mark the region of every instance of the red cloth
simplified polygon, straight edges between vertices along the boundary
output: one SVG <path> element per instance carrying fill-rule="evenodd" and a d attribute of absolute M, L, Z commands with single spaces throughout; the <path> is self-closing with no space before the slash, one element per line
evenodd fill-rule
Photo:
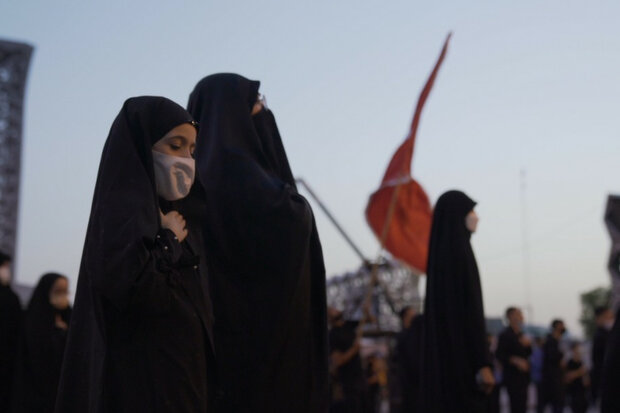
<path fill-rule="evenodd" d="M 451 34 L 446 39 L 440 55 L 419 97 L 411 126 L 409 135 L 393 156 L 382 181 L 380 188 L 371 195 L 366 210 L 366 217 L 369 224 L 374 233 L 386 249 L 394 256 L 420 272 L 425 273 L 427 264 L 428 246 L 432 221 L 432 209 L 427 195 L 419 183 L 411 177 L 411 165 L 417 130 L 422 109 L 431 90 L 438 72 L 446 53 Z M 381 239 L 383 235 L 390 208 L 394 202 L 394 209 L 384 240 Z"/>

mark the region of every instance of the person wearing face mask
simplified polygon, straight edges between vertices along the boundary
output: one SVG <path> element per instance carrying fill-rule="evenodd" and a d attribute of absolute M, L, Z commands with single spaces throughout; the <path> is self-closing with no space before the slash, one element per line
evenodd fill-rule
<path fill-rule="evenodd" d="M 18 297 L 12 289 L 10 284 L 11 278 L 11 257 L 0 250 L 0 412 L 8 412 L 12 390 L 14 370 L 14 362 L 17 352 L 18 344 L 18 340 L 20 333 L 22 313 L 21 305 Z"/>
<path fill-rule="evenodd" d="M 128 99 L 113 123 L 102 154 L 83 254 L 75 301 L 75 309 L 71 322 L 56 406 L 56 413 L 84 413 L 165 412 L 190 413 L 211 411 L 212 347 L 212 318 L 202 237 L 193 206 L 202 196 L 201 188 L 195 181 L 193 153 L 196 142 L 197 125 L 185 109 L 164 97 L 143 96 Z"/>
<path fill-rule="evenodd" d="M 510 401 L 510 413 L 525 413 L 527 408 L 527 399 L 530 374 L 530 365 L 529 358 L 532 353 L 531 341 L 524 333 L 522 329 L 523 325 L 523 315 L 520 309 L 516 307 L 510 307 L 506 310 L 505 315 L 508 325 L 499 336 L 496 355 L 503 367 L 503 384 L 506 388 Z"/>
<path fill-rule="evenodd" d="M 16 370 L 14 395 L 12 401 L 12 411 L 16 413 L 49 413 L 53 412 L 70 317 L 71 311 L 68 295 L 69 282 L 65 276 L 55 273 L 49 273 L 42 276 L 37 285 L 28 304 L 24 317 L 23 331 L 20 344 Z"/>
<path fill-rule="evenodd" d="M 216 74 L 202 79 L 190 95 L 188 109 L 201 125 L 196 153 L 197 171 L 205 190 L 204 213 L 202 224 L 207 249 L 215 319 L 215 346 L 221 411 L 234 413 L 239 412 L 326 412 L 328 403 L 328 364 L 325 271 L 320 243 L 311 206 L 298 192 L 273 114 L 264 104 L 258 93 L 260 83 L 235 74 Z"/>
<path fill-rule="evenodd" d="M 543 347 L 543 364 L 541 385 L 537 407 L 537 413 L 543 413 L 548 405 L 551 405 L 553 413 L 562 413 L 564 409 L 565 399 L 565 379 L 564 374 L 565 367 L 564 354 L 560 347 L 560 341 L 566 330 L 563 320 L 556 319 L 551 322 L 551 331 L 547 337 Z"/>
<path fill-rule="evenodd" d="M 591 374 L 591 403 L 596 406 L 598 402 L 601 382 L 601 374 L 603 369 L 604 359 L 611 329 L 614 322 L 614 316 L 612 310 L 607 306 L 595 307 L 595 317 L 596 329 L 594 333 L 592 341 L 591 354 L 592 365 Z"/>
<path fill-rule="evenodd" d="M 492 359 L 488 346 L 479 273 L 470 241 L 471 236 L 477 229 L 478 218 L 474 210 L 476 203 L 461 191 L 449 191 L 440 196 L 434 210 L 429 249 L 425 305 L 421 387 L 420 397 L 422 404 L 420 411 L 438 413 L 469 413 L 484 412 L 487 404 L 487 398 L 493 389 L 495 382 L 492 370 Z"/>

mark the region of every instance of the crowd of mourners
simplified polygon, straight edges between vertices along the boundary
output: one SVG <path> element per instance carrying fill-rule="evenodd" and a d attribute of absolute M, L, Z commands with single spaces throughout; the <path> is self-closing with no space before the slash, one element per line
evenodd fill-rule
<path fill-rule="evenodd" d="M 547 335 L 537 335 L 527 332 L 521 308 L 509 307 L 505 313 L 505 328 L 496 335 L 487 334 L 495 385 L 489 394 L 484 411 L 488 413 L 563 412 L 582 413 L 599 411 L 601 378 L 608 339 L 614 322 L 614 314 L 608 306 L 600 306 L 594 310 L 596 327 L 592 339 L 585 342 L 567 336 L 564 322 L 560 319 L 552 320 Z M 424 316 L 409 306 L 400 311 L 402 330 L 393 337 L 363 339 L 357 332 L 358 322 L 344 319 L 342 312 L 330 307 L 330 355 L 331 375 L 330 412 L 380 413 L 388 406 L 391 413 L 423 412 L 419 406 L 422 357 L 422 340 Z M 387 343 L 387 350 L 376 351 L 376 341 Z M 371 351 L 364 351 L 363 340 Z"/>
<path fill-rule="evenodd" d="M 232 73 L 221 73 L 202 78 L 190 94 L 187 109 L 165 97 L 141 96 L 127 99 L 112 123 L 101 157 L 72 307 L 69 303 L 69 278 L 52 272 L 41 277 L 24 311 L 11 288 L 11 256 L 0 254 L 0 413 L 308 413 L 372 411 L 398 381 L 399 410 L 429 413 L 481 413 L 497 409 L 498 388 L 506 387 L 513 413 L 525 410 L 530 379 L 537 384 L 539 410 L 549 406 L 559 412 L 566 400 L 576 413 L 601 392 L 602 413 L 620 413 L 620 326 L 616 323 L 609 334 L 607 351 L 601 350 L 610 320 L 609 310 L 601 311 L 591 371 L 585 371 L 578 344 L 567 352 L 561 343 L 565 329 L 562 320 L 555 320 L 544 342 L 533 343 L 522 329 L 522 314 L 516 307 L 507 311 L 508 326 L 492 347 L 487 336 L 479 272 L 470 239 L 477 227 L 476 203 L 461 191 L 451 190 L 440 196 L 434 207 L 429 245 L 424 311 L 418 317 L 411 308 L 402 311 L 403 328 L 396 340 L 395 362 L 373 352 L 361 360 L 360 328 L 334 309 L 328 310 L 322 248 L 311 206 L 298 190 L 274 116 L 259 91 L 260 83 Z"/>

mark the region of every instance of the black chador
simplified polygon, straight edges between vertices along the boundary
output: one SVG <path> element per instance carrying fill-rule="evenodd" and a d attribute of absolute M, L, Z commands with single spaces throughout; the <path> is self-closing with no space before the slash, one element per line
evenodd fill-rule
<path fill-rule="evenodd" d="M 189 213 L 197 191 L 181 201 L 167 202 L 160 200 L 156 187 L 153 145 L 175 127 L 194 122 L 187 111 L 172 101 L 159 97 L 140 97 L 127 100 L 113 124 L 102 154 L 86 238 L 56 409 L 56 413 L 185 412 L 206 412 L 211 395 L 208 391 L 211 326 L 212 320 L 201 232 Z M 184 215 L 189 235 L 181 243 L 170 229 L 162 229 L 160 214 L 175 210 Z"/>
<path fill-rule="evenodd" d="M 424 320 L 424 337 L 421 387 L 422 411 L 430 413 L 468 413 L 485 411 L 486 397 L 479 389 L 476 377 L 481 368 L 492 366 L 487 343 L 483 304 L 478 268 L 470 243 L 471 233 L 465 225 L 466 216 L 474 209 L 475 202 L 460 191 L 449 191 L 440 197 L 435 207 L 430 240 Z"/>
<path fill-rule="evenodd" d="M 190 96 L 188 109 L 201 125 L 196 155 L 197 170 L 205 190 L 205 214 L 203 224 L 207 250 L 215 318 L 215 339 L 222 412 L 324 412 L 327 407 L 327 341 L 325 273 L 321 247 L 310 205 L 297 191 L 273 114 L 266 107 L 252 117 L 252 109 L 257 102 L 259 83 L 234 74 L 219 74 L 207 77 L 199 82 Z"/>
<path fill-rule="evenodd" d="M 11 402 L 12 411 L 16 413 L 53 413 L 67 336 L 66 326 L 71 316 L 71 310 L 68 306 L 60 310 L 53 306 L 50 299 L 53 287 L 57 280 L 66 277 L 55 273 L 49 273 L 42 276 L 33 293 L 24 316 L 23 330 L 20 342 L 16 368 L 13 398 Z"/>

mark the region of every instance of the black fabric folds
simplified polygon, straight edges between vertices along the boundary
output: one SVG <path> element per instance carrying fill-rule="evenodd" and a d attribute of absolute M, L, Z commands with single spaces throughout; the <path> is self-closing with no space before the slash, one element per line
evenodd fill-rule
<path fill-rule="evenodd" d="M 430 413 L 467 413 L 484 411 L 485 396 L 478 389 L 475 376 L 479 369 L 490 364 L 490 357 L 486 341 L 486 332 L 480 281 L 477 265 L 470 242 L 471 232 L 466 228 L 465 219 L 468 213 L 473 210 L 476 203 L 460 191 L 448 191 L 441 196 L 435 206 L 431 233 L 426 287 L 423 359 L 421 386 L 422 411 Z"/>
<path fill-rule="evenodd" d="M 55 309 L 50 302 L 50 293 L 55 282 L 64 276 L 54 273 L 49 273 L 42 276 L 37 285 L 29 302 L 25 315 L 16 371 L 14 396 L 12 402 L 12 411 L 22 413 L 50 413 L 54 411 L 54 407 L 66 340 L 66 331 L 57 327 L 55 320 L 59 315 L 65 323 L 69 323 L 71 308 L 62 311 Z"/>
<path fill-rule="evenodd" d="M 156 193 L 151 146 L 175 127 L 193 121 L 188 112 L 176 103 L 162 97 L 144 96 L 128 99 L 113 123 L 102 154 L 86 237 L 56 408 L 57 413 L 148 412 L 193 412 L 207 410 L 207 364 L 210 335 L 210 305 L 206 283 L 206 265 L 199 265 L 200 258 L 204 259 L 200 240 L 200 229 L 188 222 L 189 236 L 180 244 L 172 232 L 160 228 L 159 201 Z"/>
<path fill-rule="evenodd" d="M 253 117 L 250 111 L 257 98 L 259 83 L 234 74 L 217 74 L 205 78 L 199 82 L 190 96 L 188 109 L 201 125 L 196 153 L 197 170 L 205 191 L 204 234 L 206 241 L 215 318 L 215 339 L 220 388 L 219 402 L 223 412 L 322 412 L 327 410 L 327 340 L 325 274 L 322 251 L 311 208 L 306 200 L 298 193 L 273 115 L 269 110 L 264 109 Z"/>

